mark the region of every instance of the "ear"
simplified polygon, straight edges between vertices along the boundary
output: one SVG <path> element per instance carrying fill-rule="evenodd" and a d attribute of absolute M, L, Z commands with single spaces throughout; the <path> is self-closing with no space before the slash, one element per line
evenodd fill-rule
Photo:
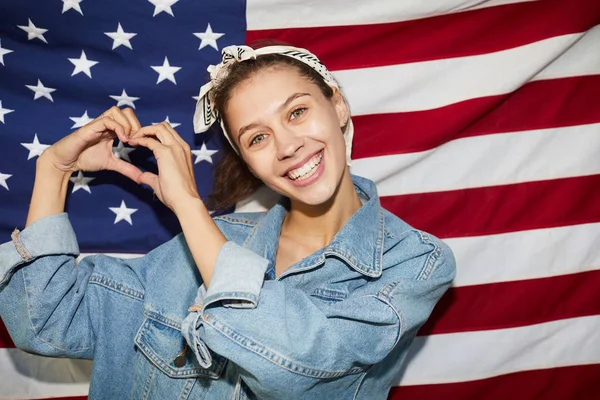
<path fill-rule="evenodd" d="M 343 96 L 338 88 L 332 87 L 334 93 L 332 99 L 338 118 L 340 127 L 345 126 L 348 122 L 350 112 L 347 104 Z"/>

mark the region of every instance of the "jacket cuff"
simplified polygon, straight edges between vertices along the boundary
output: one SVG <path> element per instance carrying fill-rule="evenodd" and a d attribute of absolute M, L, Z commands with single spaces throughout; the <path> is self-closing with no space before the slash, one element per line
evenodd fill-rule
<path fill-rule="evenodd" d="M 266 270 L 270 261 L 232 241 L 228 241 L 223 245 L 218 254 L 210 284 L 204 297 L 203 309 L 216 302 L 222 302 L 222 306 L 236 308 L 256 308 Z"/>
<path fill-rule="evenodd" d="M 79 249 L 75 234 L 68 218 L 68 213 L 60 213 L 41 218 L 33 223 L 22 231 L 15 229 L 12 234 L 10 242 L 6 242 L 0 245 L 0 285 L 6 282 L 12 274 L 15 267 L 19 265 L 33 260 L 41 256 L 60 254 L 71 254 L 75 256 L 79 255 Z"/>
<path fill-rule="evenodd" d="M 207 369 L 211 367 L 212 363 L 212 356 L 208 347 L 202 339 L 198 330 L 204 329 L 200 312 L 191 312 L 182 322 L 182 333 L 188 345 L 193 351 L 201 367 Z"/>

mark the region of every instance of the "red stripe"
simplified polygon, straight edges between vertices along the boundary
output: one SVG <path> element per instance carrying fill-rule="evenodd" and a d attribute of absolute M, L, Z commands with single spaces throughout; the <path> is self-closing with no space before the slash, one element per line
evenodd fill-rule
<path fill-rule="evenodd" d="M 309 49 L 316 54 L 331 71 L 372 67 L 481 54 L 508 49 L 556 36 L 586 31 L 600 22 L 600 2 L 596 0 L 584 0 L 570 1 L 566 7 L 563 0 L 547 0 L 505 5 L 403 22 L 329 27 L 293 28 L 247 31 L 246 42 L 251 45 L 259 39 L 273 39 Z"/>
<path fill-rule="evenodd" d="M 87 400 L 88 398 L 88 396 L 78 396 L 74 397 L 56 397 L 48 398 L 36 399 L 39 400 Z"/>
<path fill-rule="evenodd" d="M 585 76 L 530 82 L 512 93 L 469 100 L 436 109 L 414 112 L 353 116 L 356 131 L 354 139 L 353 159 L 428 150 L 455 139 L 504 132 L 510 132 L 580 125 L 600 122 L 600 107 L 589 107 L 596 102 L 600 91 L 600 75 Z"/>
<path fill-rule="evenodd" d="M 0 317 L 0 348 L 14 348 L 15 346 L 9 335 L 9 334 L 3 322 Z"/>
<path fill-rule="evenodd" d="M 510 328 L 563 319 L 587 316 L 600 314 L 600 270 L 554 277 L 452 288 L 440 299 L 430 318 L 420 330 L 418 335 L 424 335 Z"/>
<path fill-rule="evenodd" d="M 404 400 L 409 399 L 430 400 L 482 400 L 509 400 L 595 400 L 600 399 L 600 363 L 592 365 L 574 366 L 541 370 L 525 371 L 481 380 L 447 384 L 405 386 L 393 387 L 387 400 Z"/>
<path fill-rule="evenodd" d="M 475 236 L 495 234 L 526 230 L 573 225 L 600 221 L 600 175 L 588 176 L 488 187 L 441 192 L 382 197 L 381 202 L 382 206 L 417 228 L 431 233 L 441 238 Z"/>

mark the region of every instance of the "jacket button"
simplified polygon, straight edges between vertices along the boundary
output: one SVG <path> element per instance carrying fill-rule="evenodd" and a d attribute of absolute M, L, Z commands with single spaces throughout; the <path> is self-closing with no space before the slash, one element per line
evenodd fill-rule
<path fill-rule="evenodd" d="M 184 345 L 184 349 L 175 357 L 173 361 L 175 366 L 179 368 L 185 366 L 186 362 L 186 357 L 187 345 Z"/>

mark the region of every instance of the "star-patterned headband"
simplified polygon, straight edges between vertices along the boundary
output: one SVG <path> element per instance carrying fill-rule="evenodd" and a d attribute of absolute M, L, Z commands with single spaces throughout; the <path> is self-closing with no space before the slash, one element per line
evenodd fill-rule
<path fill-rule="evenodd" d="M 279 54 L 293 58 L 309 66 L 321 75 L 327 85 L 340 89 L 332 75 L 316 56 L 307 50 L 290 46 L 270 46 L 254 49 L 248 46 L 234 46 L 223 47 L 222 54 L 222 62 L 216 65 L 210 65 L 207 70 L 210 74 L 210 81 L 201 87 L 193 119 L 195 133 L 202 133 L 207 131 L 215 121 L 219 120 L 223 133 L 235 151 L 238 151 L 225 129 L 223 121 L 213 107 L 214 101 L 212 90 L 217 85 L 228 75 L 230 66 L 234 63 L 256 58 L 261 55 L 272 54 Z M 346 161 L 349 166 L 351 162 L 351 152 L 354 129 L 352 120 L 348 119 L 344 135 L 346 147 Z"/>

